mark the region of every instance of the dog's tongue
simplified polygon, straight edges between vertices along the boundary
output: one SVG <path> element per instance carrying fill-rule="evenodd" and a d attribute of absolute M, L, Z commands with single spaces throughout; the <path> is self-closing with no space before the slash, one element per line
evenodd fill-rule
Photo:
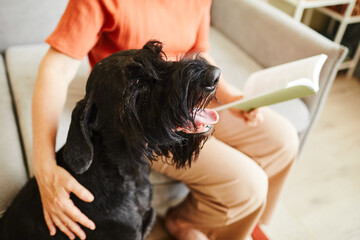
<path fill-rule="evenodd" d="M 217 112 L 211 109 L 207 109 L 199 110 L 198 109 L 194 111 L 195 118 L 194 119 L 196 127 L 196 131 L 194 128 L 190 128 L 192 129 L 181 127 L 177 127 L 176 131 L 181 131 L 183 132 L 192 134 L 205 132 L 209 130 L 208 126 L 206 125 L 212 125 L 218 122 L 219 118 L 219 116 Z"/>
<path fill-rule="evenodd" d="M 219 116 L 217 112 L 211 109 L 204 109 L 196 113 L 195 118 L 195 122 L 196 126 L 207 125 L 212 125 L 217 123 L 219 119 Z"/>

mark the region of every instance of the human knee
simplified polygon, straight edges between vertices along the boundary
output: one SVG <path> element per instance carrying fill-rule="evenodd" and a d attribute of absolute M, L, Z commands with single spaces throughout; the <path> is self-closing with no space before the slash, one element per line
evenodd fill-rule
<path fill-rule="evenodd" d="M 295 128 L 289 123 L 286 125 L 284 125 L 284 127 L 281 132 L 279 140 L 279 146 L 278 144 L 280 158 L 284 163 L 285 166 L 287 166 L 293 162 L 296 158 L 298 153 L 299 147 L 299 141 L 298 134 Z"/>
<path fill-rule="evenodd" d="M 264 169 L 267 173 L 280 171 L 293 163 L 297 156 L 299 148 L 299 141 L 298 134 L 296 130 L 292 124 L 285 119 L 280 118 L 278 124 L 272 127 L 269 134 L 269 143 L 267 151 L 264 153 L 264 157 L 259 159 L 259 163 Z"/>
<path fill-rule="evenodd" d="M 266 173 L 259 167 L 258 171 L 254 172 L 253 172 L 252 176 L 248 178 L 246 182 L 241 184 L 242 186 L 246 188 L 246 192 L 247 192 L 245 200 L 247 203 L 252 205 L 256 208 L 265 203 L 267 198 L 268 190 L 268 177 Z"/>
<path fill-rule="evenodd" d="M 227 209 L 226 214 L 226 218 L 228 218 L 228 221 L 232 221 L 232 219 L 236 219 L 242 216 L 245 216 L 251 213 L 266 203 L 267 196 L 268 190 L 268 178 L 264 171 L 259 167 L 257 165 L 255 169 L 251 169 L 248 173 L 244 174 L 244 171 L 238 175 L 239 176 L 230 183 L 232 184 L 228 184 L 229 188 L 224 188 L 223 191 L 227 191 L 230 193 L 226 199 L 221 199 L 221 205 L 225 205 Z"/>

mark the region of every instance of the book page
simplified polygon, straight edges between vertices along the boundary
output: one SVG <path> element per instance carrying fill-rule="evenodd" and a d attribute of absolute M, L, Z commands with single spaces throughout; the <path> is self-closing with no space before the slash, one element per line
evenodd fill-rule
<path fill-rule="evenodd" d="M 281 65 L 256 72 L 251 75 L 245 84 L 244 91 L 244 98 L 240 100 L 223 105 L 215 108 L 216 111 L 220 111 L 229 107 L 242 109 L 242 110 L 247 111 L 256 108 L 292 99 L 305 97 L 316 93 L 319 89 L 319 78 L 321 70 L 327 58 L 327 55 L 322 54 L 316 56 Z"/>
<path fill-rule="evenodd" d="M 319 87 L 318 84 L 318 80 L 321 69 L 327 57 L 327 56 L 323 54 L 317 56 L 299 60 L 259 71 L 252 74 L 249 78 L 245 84 L 243 92 L 244 92 L 244 98 L 246 99 L 269 93 L 277 90 L 286 88 L 292 86 L 301 85 L 305 85 L 314 89 L 314 91 L 317 91 Z"/>

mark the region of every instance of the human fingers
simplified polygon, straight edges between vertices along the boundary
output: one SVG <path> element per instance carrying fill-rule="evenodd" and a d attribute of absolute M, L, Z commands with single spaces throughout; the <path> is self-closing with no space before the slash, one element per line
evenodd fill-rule
<path fill-rule="evenodd" d="M 95 224 L 90 220 L 83 214 L 81 212 L 74 204 L 70 198 L 70 193 L 64 188 L 56 193 L 59 198 L 55 198 L 53 207 L 51 208 L 52 212 L 51 218 L 56 219 L 55 225 L 62 231 L 70 238 L 73 234 L 77 236 L 81 239 L 86 239 L 86 234 L 77 223 L 78 222 L 89 228 L 94 229 Z M 90 223 L 86 223 L 83 219 L 90 221 Z M 74 214 L 70 214 L 74 211 L 76 213 L 74 218 Z M 68 235 L 71 231 L 72 235 Z M 82 217 L 76 217 L 80 215 Z M 65 233 L 63 230 L 65 229 Z"/>
<path fill-rule="evenodd" d="M 262 122 L 263 120 L 263 116 L 259 110 L 260 109 L 255 109 L 248 112 L 244 112 L 244 115 L 245 123 L 250 126 L 256 126 Z"/>
<path fill-rule="evenodd" d="M 54 236 L 56 233 L 56 228 L 47 210 L 44 208 L 43 212 L 44 214 L 44 218 L 47 226 L 49 230 L 51 236 Z"/>
<path fill-rule="evenodd" d="M 56 196 L 53 200 L 48 202 L 49 205 L 47 205 L 49 210 L 49 214 L 55 225 L 65 234 L 71 239 L 75 239 L 75 236 L 77 236 L 81 239 L 85 239 L 86 237 L 85 233 L 84 232 L 75 221 L 68 217 L 65 212 L 66 209 L 69 204 L 69 202 L 72 203 L 72 201 L 70 198 L 70 194 L 66 192 L 67 191 L 63 188 L 56 191 Z"/>
<path fill-rule="evenodd" d="M 63 233 L 69 237 L 69 239 L 75 239 L 75 236 L 73 232 L 69 230 L 69 229 L 58 217 L 54 215 L 53 217 L 52 215 L 52 219 L 55 224 Z"/>
<path fill-rule="evenodd" d="M 64 202 L 64 206 L 62 206 L 63 211 L 74 221 L 75 221 L 90 229 L 94 230 L 95 229 L 95 225 L 93 221 L 92 221 L 76 207 L 70 199 L 69 200 L 69 201 Z M 74 194 L 80 199 L 87 202 L 91 202 L 94 200 L 94 196 L 83 186 L 74 178 L 69 174 L 69 176 L 65 184 L 65 189 L 69 194 L 72 193 Z"/>
<path fill-rule="evenodd" d="M 65 209 L 65 213 L 74 223 L 74 221 L 92 230 L 94 230 L 96 227 L 94 222 L 92 221 L 75 206 L 72 201 L 68 202 L 67 201 L 67 206 L 65 206 L 64 211 Z"/>
<path fill-rule="evenodd" d="M 81 239 L 86 239 L 86 235 L 84 231 L 82 229 L 71 217 L 66 215 L 66 213 L 62 212 L 60 212 L 58 216 L 60 217 L 60 219 L 65 226 L 75 235 L 79 237 Z"/>
<path fill-rule="evenodd" d="M 70 226 L 67 230 L 66 234 L 70 237 L 68 233 L 69 231 L 73 230 L 73 236 L 74 233 L 80 237 L 83 237 L 83 231 L 77 226 L 76 220 L 79 220 L 81 224 L 92 229 L 93 229 L 94 223 L 87 219 L 85 215 L 84 215 L 73 220 L 70 215 L 69 218 L 63 217 L 69 215 L 66 213 L 70 211 L 81 212 L 75 206 L 70 198 L 70 194 L 74 188 L 70 186 L 78 185 L 82 186 L 75 180 L 73 176 L 64 169 L 60 167 L 56 167 L 56 170 L 52 171 L 52 175 L 50 177 L 51 181 L 40 181 L 39 188 L 42 201 L 43 205 L 44 212 L 47 212 L 48 218 L 48 227 L 50 232 L 55 234 L 56 230 L 54 232 L 54 223 L 60 230 L 65 229 L 63 225 L 66 223 Z M 50 221 L 56 218 L 56 222 Z M 84 219 L 88 220 L 87 223 Z"/>
<path fill-rule="evenodd" d="M 235 116 L 243 119 L 246 125 L 254 127 L 256 126 L 263 121 L 263 116 L 259 110 L 258 109 L 254 109 L 248 112 L 246 112 L 242 110 L 234 108 L 229 108 L 230 112 Z"/>
<path fill-rule="evenodd" d="M 42 181 L 37 179 L 37 181 L 39 188 L 42 203 L 44 216 L 45 221 L 50 233 L 52 236 L 56 234 L 56 227 L 61 228 L 58 226 L 59 220 L 58 216 L 57 218 L 58 213 L 60 210 L 59 206 L 59 202 L 62 202 L 58 199 L 64 199 L 63 195 L 65 194 L 65 200 L 66 198 L 66 192 L 65 190 L 61 191 L 57 190 L 61 188 L 62 187 L 55 184 L 58 181 L 51 180 L 54 178 L 50 177 L 51 181 Z M 59 192 L 64 194 L 59 194 Z M 56 219 L 55 221 L 53 220 Z"/>
<path fill-rule="evenodd" d="M 94 199 L 94 197 L 92 193 L 78 182 L 75 178 L 68 173 L 67 173 L 68 175 L 64 185 L 66 190 L 69 192 L 71 192 L 77 196 L 80 199 L 86 202 L 92 202 Z"/>

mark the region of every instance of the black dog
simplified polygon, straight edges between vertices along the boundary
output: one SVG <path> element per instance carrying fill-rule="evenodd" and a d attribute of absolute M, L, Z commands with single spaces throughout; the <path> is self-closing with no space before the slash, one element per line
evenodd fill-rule
<path fill-rule="evenodd" d="M 131 240 L 144 239 L 149 232 L 154 221 L 155 214 L 151 206 L 152 189 L 148 178 L 151 161 L 158 160 L 158 156 L 167 156 L 177 168 L 189 166 L 196 158 L 204 142 L 211 133 L 211 124 L 215 123 L 218 117 L 216 112 L 204 108 L 214 96 L 220 73 L 219 69 L 210 65 L 203 59 L 198 57 L 185 59 L 178 61 L 166 61 L 160 42 L 150 41 L 140 50 L 129 50 L 116 53 L 102 60 L 95 65 L 88 79 L 85 98 L 78 102 L 74 110 L 66 144 L 56 155 L 57 163 L 71 173 L 79 182 L 93 193 L 95 200 L 91 203 L 83 202 L 73 195 L 71 197 L 75 205 L 97 225 L 94 231 L 83 228 L 88 239 L 100 240 L 113 239 L 127 239 Z M 50 236 L 44 220 L 40 196 L 36 182 L 33 177 L 16 197 L 0 222 L 0 240 L 17 240 L 68 239 L 60 230 L 54 237 Z"/>

